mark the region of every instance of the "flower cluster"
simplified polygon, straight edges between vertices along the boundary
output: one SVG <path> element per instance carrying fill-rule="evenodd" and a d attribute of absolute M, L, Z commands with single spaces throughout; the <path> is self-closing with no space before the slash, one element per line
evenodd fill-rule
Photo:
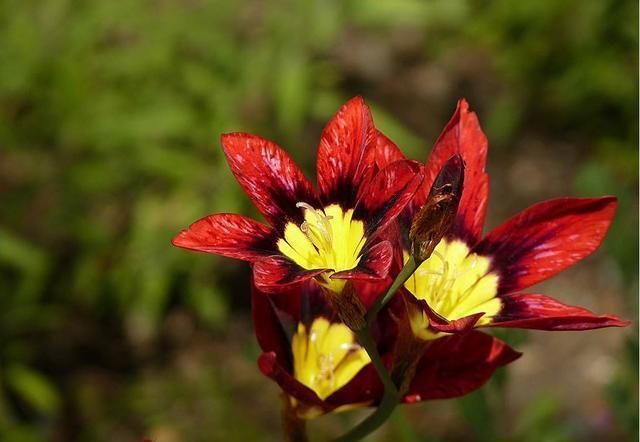
<path fill-rule="evenodd" d="M 317 152 L 317 190 L 279 146 L 258 136 L 236 133 L 221 136 L 224 152 L 236 179 L 266 219 L 268 226 L 236 214 L 215 214 L 197 221 L 174 237 L 174 246 L 249 261 L 252 267 L 254 328 L 262 351 L 258 367 L 285 391 L 289 412 L 305 420 L 328 412 L 382 404 L 388 392 L 394 403 L 457 397 L 478 389 L 500 367 L 517 359 L 520 354 L 498 339 L 479 330 L 494 327 L 512 327 L 545 330 L 581 330 L 628 325 L 613 315 L 597 315 L 584 308 L 566 305 L 546 295 L 520 292 L 558 273 L 592 253 L 603 240 L 616 210 L 615 197 L 554 199 L 527 208 L 483 237 L 482 233 L 488 197 L 489 179 L 485 171 L 487 141 L 476 116 L 462 99 L 424 165 L 406 158 L 394 143 L 375 128 L 369 108 L 359 96 L 345 103 L 324 129 Z"/>

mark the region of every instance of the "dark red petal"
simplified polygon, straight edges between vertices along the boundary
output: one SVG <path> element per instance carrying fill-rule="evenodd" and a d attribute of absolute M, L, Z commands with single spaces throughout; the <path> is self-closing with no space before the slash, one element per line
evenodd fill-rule
<path fill-rule="evenodd" d="M 473 329 L 477 322 L 485 313 L 477 313 L 457 319 L 451 321 L 447 320 L 443 322 L 438 322 L 430 319 L 430 328 L 436 331 L 450 333 L 457 333 L 464 334 Z"/>
<path fill-rule="evenodd" d="M 274 255 L 259 260 L 254 263 L 253 270 L 253 275 L 256 287 L 263 291 L 270 293 L 279 292 L 282 288 L 303 282 L 328 270 L 326 269 L 320 269 L 306 270 L 302 268 L 289 259 L 279 255 Z"/>
<path fill-rule="evenodd" d="M 429 327 L 432 331 L 459 334 L 463 334 L 472 330 L 478 321 L 485 313 L 477 313 L 454 320 L 449 320 L 442 316 L 430 307 L 428 303 L 424 300 L 416 298 L 403 289 L 403 301 L 411 303 L 415 306 L 414 308 L 422 310 L 429 320 Z"/>
<path fill-rule="evenodd" d="M 375 148 L 368 151 L 365 163 L 370 166 L 375 166 L 376 170 L 380 170 L 393 162 L 406 159 L 400 148 L 381 132 L 377 130 L 377 135 Z"/>
<path fill-rule="evenodd" d="M 488 175 L 484 172 L 488 146 L 487 139 L 481 128 L 476 114 L 469 111 L 469 106 L 465 99 L 461 99 L 453 116 L 436 142 L 427 163 L 424 182 L 407 210 L 407 215 L 410 221 L 426 200 L 432 185 L 441 168 L 454 154 L 460 154 L 464 160 L 465 166 L 464 188 L 459 206 L 457 218 L 451 230 L 450 236 L 460 238 L 471 244 L 477 242 L 481 236 L 486 210 L 489 186 Z"/>
<path fill-rule="evenodd" d="M 274 253 L 275 246 L 274 235 L 272 229 L 264 225 L 243 216 L 234 214 L 217 214 L 205 217 L 191 224 L 188 230 L 182 230 L 172 241 L 173 245 L 187 249 L 216 254 L 238 259 L 253 261 Z"/>
<path fill-rule="evenodd" d="M 453 320 L 448 320 L 439 315 L 433 315 L 433 310 L 427 310 L 432 313 L 428 313 L 429 323 L 429 327 L 433 330 L 439 332 L 454 333 L 463 334 L 472 330 L 478 321 L 485 313 L 478 313 Z"/>
<path fill-rule="evenodd" d="M 288 394 L 302 402 L 306 405 L 311 405 L 326 409 L 324 402 L 320 400 L 315 392 L 301 383 L 297 380 L 279 364 L 275 353 L 271 352 L 266 352 L 261 354 L 258 360 L 258 365 L 262 373 L 266 376 L 272 379 Z"/>
<path fill-rule="evenodd" d="M 630 321 L 624 321 L 613 315 L 597 315 L 584 308 L 564 304 L 552 298 L 537 294 L 510 294 L 502 297 L 503 307 L 500 313 L 493 320 L 489 326 L 559 331 L 587 330 L 608 327 L 624 327 L 630 325 Z"/>
<path fill-rule="evenodd" d="M 288 154 L 275 144 L 257 136 L 240 133 L 231 133 L 221 136 L 222 145 L 230 167 L 236 178 L 246 193 L 269 222 L 275 227 L 280 228 L 290 217 L 298 222 L 302 221 L 302 211 L 296 207 L 296 202 L 305 202 L 312 205 L 316 205 L 316 198 L 312 186 Z"/>
<path fill-rule="evenodd" d="M 365 251 L 357 266 L 353 269 L 334 273 L 331 277 L 333 279 L 355 279 L 368 281 L 381 279 L 386 277 L 393 259 L 393 249 L 392 244 L 388 241 L 382 241 Z"/>
<path fill-rule="evenodd" d="M 255 332 L 258 343 L 261 349 L 265 352 L 271 352 L 275 354 L 279 363 L 286 367 L 291 367 L 291 348 L 281 321 L 273 304 L 266 293 L 261 292 L 252 286 L 252 315 Z"/>
<path fill-rule="evenodd" d="M 303 298 L 310 296 L 319 290 L 315 282 L 310 280 L 305 283 L 296 284 L 287 286 L 280 287 L 277 293 L 263 293 L 269 300 L 278 315 L 280 321 L 285 325 L 285 329 L 293 331 L 295 328 L 295 324 L 301 320 L 301 313 L 303 302 Z M 283 318 L 283 314 L 286 315 L 286 322 Z"/>
<path fill-rule="evenodd" d="M 320 195 L 323 204 L 340 203 L 345 207 L 353 207 L 360 182 L 366 168 L 365 158 L 369 156 L 368 151 L 376 147 L 377 131 L 374 126 L 370 110 L 361 97 L 355 97 L 341 107 L 337 113 L 329 122 L 323 131 L 318 149 L 317 160 L 317 176 Z"/>
<path fill-rule="evenodd" d="M 387 277 L 381 279 L 357 280 L 353 280 L 355 291 L 367 310 L 372 307 L 376 300 L 386 292 L 393 280 L 388 274 Z"/>
<path fill-rule="evenodd" d="M 345 385 L 325 399 L 325 402 L 331 406 L 336 408 L 343 405 L 352 404 L 358 404 L 369 403 L 373 404 L 379 402 L 384 392 L 384 388 L 376 371 L 372 364 L 370 363 L 357 372 L 359 373 Z"/>
<path fill-rule="evenodd" d="M 321 287 L 312 278 L 297 284 L 293 284 L 282 286 L 277 286 L 277 293 L 265 293 L 254 287 L 263 298 L 267 298 L 270 305 L 273 309 L 281 326 L 289 340 L 292 336 L 299 322 L 307 323 L 313 318 L 324 317 L 333 322 L 337 321 L 335 313 L 331 308 Z"/>
<path fill-rule="evenodd" d="M 366 228 L 366 236 L 370 239 L 383 231 L 402 211 L 411 200 L 423 179 L 423 166 L 415 161 L 401 160 L 393 163 L 378 172 L 369 185 L 361 187 L 359 201 L 354 212 L 354 218 L 364 220 Z"/>
<path fill-rule="evenodd" d="M 393 274 L 399 273 L 404 265 L 404 260 L 403 249 L 406 248 L 401 230 L 400 222 L 392 222 L 383 230 L 377 235 L 378 240 L 387 240 L 391 242 L 394 250 L 394 254 L 391 272 Z"/>
<path fill-rule="evenodd" d="M 422 400 L 451 398 L 467 394 L 483 385 L 492 375 L 496 369 L 517 359 L 521 354 L 512 349 L 505 343 L 496 338 L 477 331 L 472 331 L 463 335 L 453 335 L 435 340 L 428 346 L 418 366 L 416 374 L 404 402 L 414 402 Z"/>
<path fill-rule="evenodd" d="M 519 213 L 491 232 L 473 249 L 475 253 L 492 256 L 492 266 L 500 275 L 499 293 L 506 293 L 520 290 L 549 278 L 591 254 L 602 242 L 614 216 L 617 204 L 615 196 L 600 198 L 562 198 L 539 203 Z"/>

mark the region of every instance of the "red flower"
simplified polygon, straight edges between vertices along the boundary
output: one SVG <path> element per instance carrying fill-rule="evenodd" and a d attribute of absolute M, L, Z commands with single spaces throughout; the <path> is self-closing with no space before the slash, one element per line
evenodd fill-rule
<path fill-rule="evenodd" d="M 327 290 L 340 294 L 348 280 L 374 280 L 386 277 L 392 260 L 392 245 L 378 234 L 401 212 L 423 179 L 422 166 L 416 162 L 378 156 L 377 144 L 385 143 L 374 126 L 369 109 L 358 96 L 345 104 L 327 125 L 322 134 L 317 156 L 317 192 L 287 154 L 274 143 L 253 135 L 234 133 L 222 135 L 222 145 L 228 162 L 237 180 L 268 222 L 268 226 L 235 214 L 215 214 L 197 221 L 174 238 L 173 244 L 187 249 L 223 255 L 252 262 L 255 284 L 262 290 L 270 292 L 279 291 L 285 286 L 313 278 Z"/>
<path fill-rule="evenodd" d="M 426 165 L 425 180 L 401 217 L 401 222 L 406 229 L 416 213 L 426 203 L 433 181 L 445 163 L 455 155 L 461 155 L 465 163 L 464 184 L 456 216 L 451 228 L 438 244 L 430 258 L 424 261 L 404 286 L 411 294 L 408 305 L 417 328 L 424 324 L 423 339 L 433 339 L 440 332 L 463 332 L 475 326 L 494 327 L 513 327 L 546 330 L 580 330 L 607 327 L 622 327 L 630 323 L 611 315 L 597 315 L 584 308 L 566 305 L 552 298 L 538 294 L 523 294 L 517 292 L 551 277 L 591 254 L 602 242 L 614 216 L 617 202 L 615 197 L 587 198 L 562 198 L 539 203 L 516 215 L 481 239 L 488 197 L 489 179 L 484 170 L 487 152 L 487 140 L 474 113 L 469 111 L 466 100 L 460 100 L 452 118 L 437 141 Z M 403 158 L 396 146 L 389 142 L 384 148 L 395 158 Z"/>
<path fill-rule="evenodd" d="M 278 295 L 267 295 L 254 288 L 252 295 L 252 308 L 255 331 L 259 345 L 263 351 L 258 362 L 261 371 L 276 382 L 291 399 L 294 410 L 299 417 L 312 418 L 324 413 L 377 405 L 382 398 L 383 388 L 378 376 L 365 351 L 359 345 L 352 331 L 339 322 L 314 285 L 304 283 Z M 452 398 L 466 394 L 478 388 L 488 380 L 496 369 L 516 359 L 521 355 L 498 339 L 477 331 L 473 331 L 464 335 L 442 337 L 431 342 L 422 349 L 415 376 L 403 398 L 404 402 L 412 403 L 420 400 Z M 392 353 L 386 352 L 381 355 L 387 366 L 391 365 Z"/>

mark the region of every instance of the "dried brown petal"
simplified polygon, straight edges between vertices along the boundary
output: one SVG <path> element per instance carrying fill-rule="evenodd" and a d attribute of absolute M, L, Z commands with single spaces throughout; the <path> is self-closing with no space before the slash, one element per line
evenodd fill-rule
<path fill-rule="evenodd" d="M 414 217 L 409 234 L 411 245 L 411 252 L 417 262 L 421 262 L 429 258 L 437 245 L 451 227 L 455 219 L 462 192 L 464 176 L 464 164 L 460 155 L 453 155 L 445 164 L 434 181 L 428 198 L 426 202 Z"/>

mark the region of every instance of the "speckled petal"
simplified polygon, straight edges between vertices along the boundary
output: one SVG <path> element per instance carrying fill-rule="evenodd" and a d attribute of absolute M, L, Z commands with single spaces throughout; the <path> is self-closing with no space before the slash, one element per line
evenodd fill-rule
<path fill-rule="evenodd" d="M 191 224 L 187 230 L 182 230 L 172 241 L 173 245 L 186 249 L 221 255 L 242 260 L 253 261 L 275 253 L 275 237 L 271 228 L 243 216 L 234 214 L 218 214 L 205 217 Z"/>
<path fill-rule="evenodd" d="M 310 183 L 286 152 L 274 143 L 257 136 L 241 133 L 224 134 L 221 139 L 226 158 L 233 173 L 245 192 L 268 221 L 278 229 L 291 219 L 302 223 L 302 213 L 296 206 L 296 202 L 305 202 L 312 205 L 316 203 L 315 193 Z"/>

